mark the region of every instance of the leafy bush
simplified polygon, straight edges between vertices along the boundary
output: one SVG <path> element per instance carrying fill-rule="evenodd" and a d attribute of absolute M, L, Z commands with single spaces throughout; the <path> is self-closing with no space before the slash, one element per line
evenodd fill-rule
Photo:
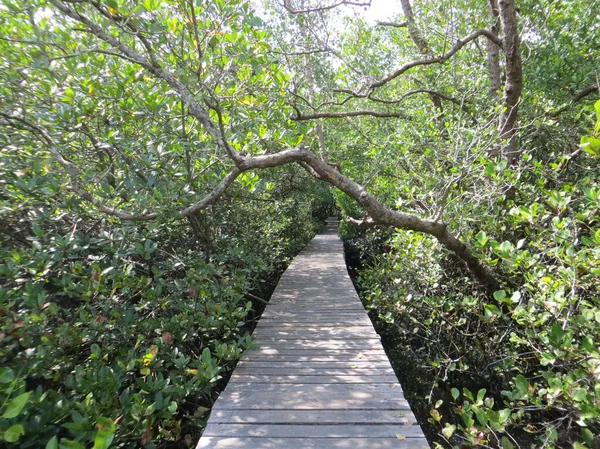
<path fill-rule="evenodd" d="M 204 224 L 211 227 L 211 253 L 207 253 L 203 242 L 176 221 L 159 221 L 141 225 L 121 224 L 90 213 L 66 196 L 58 209 L 42 194 L 49 184 L 32 173 L 29 181 L 2 186 L 2 214 L 7 228 L 18 229 L 18 234 L 6 232 L 0 254 L 0 384 L 0 441 L 25 448 L 138 447 L 165 447 L 176 442 L 182 447 L 190 446 L 196 441 L 217 391 L 245 349 L 252 345 L 245 320 L 253 305 L 244 296 L 266 282 L 312 237 L 320 224 L 312 219 L 311 200 L 278 198 L 276 188 L 268 209 L 259 202 L 237 202 L 234 191 Z M 14 170 L 10 160 L 5 158 L 4 173 Z"/>
<path fill-rule="evenodd" d="M 480 217 L 476 224 L 461 225 L 461 233 L 468 235 L 474 249 L 494 270 L 503 283 L 503 289 L 488 293 L 472 282 L 452 257 L 440 250 L 434 239 L 410 232 L 398 232 L 389 237 L 380 230 L 371 230 L 362 238 L 347 238 L 348 243 L 360 242 L 368 263 L 358 278 L 362 294 L 370 308 L 392 328 L 398 346 L 417 354 L 433 382 L 429 420 L 441 430 L 438 441 L 450 445 L 497 445 L 508 449 L 535 440 L 544 447 L 596 448 L 600 431 L 600 383 L 597 376 L 600 371 L 600 304 L 598 300 L 600 288 L 600 206 L 599 173 L 595 154 L 579 152 L 556 156 L 550 164 L 526 154 L 517 172 L 491 161 L 481 165 L 487 176 L 488 187 L 493 193 L 510 181 L 519 193 L 514 203 L 499 197 L 499 202 L 470 203 L 480 211 L 468 215 Z"/>

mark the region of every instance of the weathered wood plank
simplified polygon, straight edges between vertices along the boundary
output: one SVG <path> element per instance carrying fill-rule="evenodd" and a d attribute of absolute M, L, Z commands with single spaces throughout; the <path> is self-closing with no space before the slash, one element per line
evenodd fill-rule
<path fill-rule="evenodd" d="M 263 347 L 259 349 L 246 351 L 247 358 L 254 358 L 267 355 L 268 356 L 278 355 L 279 356 L 293 356 L 297 357 L 318 356 L 347 356 L 356 357 L 377 356 L 385 356 L 385 353 L 382 348 L 356 349 L 314 349 L 299 347 L 289 349 L 267 348 Z"/>
<path fill-rule="evenodd" d="M 305 323 L 319 323 L 332 321 L 336 323 L 347 323 L 348 326 L 354 326 L 356 322 L 363 323 L 372 327 L 371 321 L 365 312 L 361 314 L 355 313 L 338 313 L 318 314 L 313 311 L 312 313 L 285 315 L 281 314 L 272 316 L 264 313 L 260 320 L 261 322 L 261 326 L 272 321 L 279 323 L 294 323 L 298 322 Z"/>
<path fill-rule="evenodd" d="M 293 424 L 312 424 L 316 423 L 325 424 L 384 424 L 413 425 L 417 422 L 411 410 L 370 410 L 366 412 L 362 410 L 260 410 L 237 409 L 235 410 L 214 410 L 210 417 L 210 423 L 248 423 Z"/>
<path fill-rule="evenodd" d="M 418 438 L 422 437 L 421 429 L 417 426 L 381 424 L 374 425 L 362 424 L 345 424 L 339 423 L 335 425 L 311 425 L 259 424 L 209 424 L 202 435 L 210 437 L 251 437 L 274 438 L 397 438 L 397 434 L 407 438 Z"/>
<path fill-rule="evenodd" d="M 429 446 L 425 438 L 414 438 L 403 440 L 396 438 L 349 438 L 341 439 L 319 438 L 234 438 L 206 437 L 201 439 L 197 449 L 393 449 L 429 449 Z"/>
<path fill-rule="evenodd" d="M 297 392 L 287 395 L 275 395 L 270 391 L 239 391 L 223 392 L 213 407 L 217 410 L 239 408 L 264 410 L 269 409 L 273 410 L 284 409 L 303 409 L 308 410 L 312 409 L 333 410 L 337 409 L 358 410 L 378 410 L 382 409 L 397 410 L 410 410 L 409 405 L 398 387 L 397 391 L 391 390 L 386 394 L 355 391 L 348 391 L 342 395 L 338 392 L 314 391 Z M 236 386 L 234 384 L 229 384 L 227 388 Z"/>
<path fill-rule="evenodd" d="M 312 368 L 327 369 L 331 368 L 338 369 L 357 369 L 361 368 L 378 369 L 382 368 L 384 369 L 391 368 L 389 361 L 376 361 L 378 362 L 360 360 L 358 361 L 341 361 L 319 362 L 305 362 L 267 361 L 242 360 L 238 363 L 238 367 L 256 368 L 260 367 L 267 368 Z"/>
<path fill-rule="evenodd" d="M 236 374 L 243 375 L 253 375 L 258 373 L 265 376 L 326 376 L 330 377 L 339 376 L 369 376 L 373 377 L 382 376 L 395 376 L 393 369 L 391 367 L 377 368 L 351 368 L 348 363 L 346 366 L 336 367 L 261 367 L 259 371 L 253 366 L 238 366 L 234 373 L 234 377 Z"/>
<path fill-rule="evenodd" d="M 263 383 L 274 384 L 278 383 L 291 384 L 303 383 L 301 384 L 317 384 L 340 383 L 348 384 L 359 383 L 368 383 L 372 384 L 379 383 L 384 383 L 388 384 L 398 382 L 394 374 L 383 375 L 319 375 L 269 375 L 265 374 L 263 369 L 260 375 L 250 375 L 234 374 L 229 381 L 231 383 Z"/>
<path fill-rule="evenodd" d="M 229 383 L 222 395 L 229 395 L 235 397 L 248 392 L 269 392 L 275 395 L 283 395 L 292 397 L 296 395 L 305 395 L 320 394 L 332 396 L 339 395 L 351 398 L 360 399 L 362 398 L 367 399 L 379 397 L 387 397 L 392 400 L 404 400 L 404 396 L 400 386 L 397 382 L 391 383 L 369 383 L 357 385 L 358 384 L 337 383 L 315 384 L 303 384 L 299 383 L 293 384 L 267 383 Z"/>
<path fill-rule="evenodd" d="M 378 337 L 372 327 L 325 327 L 321 328 L 315 327 L 292 328 L 276 327 L 268 327 L 257 329 L 255 332 L 256 337 L 282 337 L 304 339 L 320 339 L 327 338 L 350 339 L 362 339 L 366 338 L 371 339 Z"/>
<path fill-rule="evenodd" d="M 376 339 L 348 340 L 350 341 L 324 339 L 322 340 L 302 340 L 275 338 L 269 339 L 255 339 L 253 344 L 261 349 L 294 349 L 298 348 L 311 349 L 360 349 L 369 350 L 374 348 L 378 349 L 382 348 L 380 341 Z"/>

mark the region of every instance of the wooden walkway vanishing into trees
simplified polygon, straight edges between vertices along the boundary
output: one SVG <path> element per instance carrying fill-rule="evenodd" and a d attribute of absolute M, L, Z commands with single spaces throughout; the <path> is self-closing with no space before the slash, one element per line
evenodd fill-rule
<path fill-rule="evenodd" d="M 330 221 L 324 230 L 294 260 L 282 277 L 254 333 L 257 349 L 247 351 L 238 364 L 226 388 L 214 405 L 209 421 L 196 449 L 322 449 L 337 448 L 360 449 L 425 449 L 429 446 L 406 400 L 376 333 L 357 295 L 346 269 L 341 241 L 337 235 L 337 223 Z"/>

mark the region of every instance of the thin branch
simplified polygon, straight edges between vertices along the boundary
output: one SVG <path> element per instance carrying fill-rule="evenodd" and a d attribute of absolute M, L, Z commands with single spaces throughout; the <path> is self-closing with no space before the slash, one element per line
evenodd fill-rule
<path fill-rule="evenodd" d="M 392 27 L 399 28 L 404 28 L 408 26 L 408 22 L 402 22 L 398 23 L 382 21 L 377 21 L 376 24 L 378 26 Z"/>
<path fill-rule="evenodd" d="M 228 173 L 214 189 L 206 196 L 201 200 L 190 206 L 180 211 L 180 214 L 185 217 L 190 216 L 204 209 L 218 199 L 237 178 L 242 172 L 237 166 L 232 171 Z"/>
<path fill-rule="evenodd" d="M 289 52 L 274 50 L 269 50 L 270 53 L 288 56 L 300 56 L 316 54 L 321 53 L 327 53 L 331 52 L 331 49 L 327 48 L 320 48 L 322 49 L 307 50 L 301 51 Z"/>
<path fill-rule="evenodd" d="M 137 63 L 138 62 L 125 56 L 121 54 L 104 50 L 99 48 L 91 48 L 93 49 L 83 50 L 75 53 L 56 56 L 50 57 L 48 61 L 52 61 L 64 59 L 68 59 L 81 56 L 86 54 L 97 53 L 117 57 L 133 63 Z"/>
<path fill-rule="evenodd" d="M 10 122 L 15 122 L 19 123 L 34 133 L 43 140 L 54 159 L 64 167 L 71 181 L 72 185 L 71 189 L 77 193 L 84 199 L 93 204 L 102 212 L 120 219 L 130 221 L 144 221 L 156 219 L 158 214 L 150 214 L 134 215 L 118 210 L 106 205 L 80 186 L 81 182 L 81 175 L 79 169 L 70 161 L 64 158 L 58 149 L 56 144 L 47 130 L 21 117 L 11 115 L 0 112 L 0 115 Z"/>
<path fill-rule="evenodd" d="M 337 112 L 323 113 L 318 113 L 305 115 L 301 114 L 291 118 L 292 120 L 299 121 L 311 120 L 323 118 L 334 119 L 361 116 L 371 116 L 379 118 L 401 118 L 409 120 L 412 118 L 406 114 L 399 112 L 387 112 L 381 111 L 361 110 L 356 111 Z"/>
<path fill-rule="evenodd" d="M 470 42 L 482 36 L 486 37 L 498 45 L 503 45 L 499 38 L 490 31 L 486 29 L 478 29 L 464 38 L 459 40 L 443 55 L 436 57 L 413 61 L 404 65 L 394 72 L 378 81 L 377 81 L 369 85 L 370 90 L 383 86 L 414 67 L 423 66 L 446 62 L 448 60 L 461 49 Z"/>
<path fill-rule="evenodd" d="M 373 219 L 369 217 L 361 219 L 355 219 L 351 217 L 347 217 L 346 220 L 349 223 L 360 229 L 368 229 L 373 227 L 377 225 L 377 224 Z"/>
<path fill-rule="evenodd" d="M 564 106 L 557 110 L 548 112 L 547 115 L 550 117 L 556 117 L 567 110 L 573 105 L 591 94 L 600 90 L 600 81 L 582 90 L 573 96 L 568 104 Z"/>
<path fill-rule="evenodd" d="M 200 122 L 206 130 L 216 141 L 218 146 L 237 164 L 242 160 L 241 156 L 231 148 L 223 138 L 217 125 L 211 120 L 209 112 L 195 98 L 195 96 L 176 76 L 166 69 L 148 60 L 129 46 L 122 43 L 112 35 L 106 32 L 102 27 L 95 23 L 85 16 L 61 3 L 59 0 L 50 0 L 51 3 L 67 16 L 87 26 L 87 31 L 91 33 L 117 50 L 133 62 L 137 63 L 157 78 L 167 83 L 188 106 L 188 112 Z"/>
<path fill-rule="evenodd" d="M 312 8 L 300 9 L 295 9 L 291 4 L 291 0 L 284 0 L 283 6 L 289 13 L 294 14 L 304 14 L 309 13 L 320 12 L 330 10 L 343 5 L 349 6 L 370 7 L 372 2 L 370 0 L 362 2 L 358 1 L 342 0 L 336 3 L 330 5 Z"/>

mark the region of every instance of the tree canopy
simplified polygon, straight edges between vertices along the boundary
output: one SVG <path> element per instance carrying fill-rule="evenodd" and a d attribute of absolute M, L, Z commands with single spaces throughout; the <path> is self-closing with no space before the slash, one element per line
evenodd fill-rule
<path fill-rule="evenodd" d="M 250 342 L 251 320 L 284 263 L 309 240 L 327 214 L 342 213 L 344 238 L 363 260 L 357 286 L 373 313 L 394 325 L 397 345 L 416 355 L 442 394 L 431 393 L 430 421 L 440 445 L 478 444 L 512 448 L 531 438 L 549 447 L 595 447 L 600 429 L 600 313 L 598 299 L 600 249 L 598 167 L 600 148 L 600 3 L 576 0 L 487 0 L 399 1 L 402 13 L 371 25 L 359 13 L 370 1 L 322 0 L 245 1 L 241 0 L 5 0 L 0 6 L 0 262 L 0 383 L 0 441 L 25 447 L 187 447 L 198 434 L 217 388 Z"/>

